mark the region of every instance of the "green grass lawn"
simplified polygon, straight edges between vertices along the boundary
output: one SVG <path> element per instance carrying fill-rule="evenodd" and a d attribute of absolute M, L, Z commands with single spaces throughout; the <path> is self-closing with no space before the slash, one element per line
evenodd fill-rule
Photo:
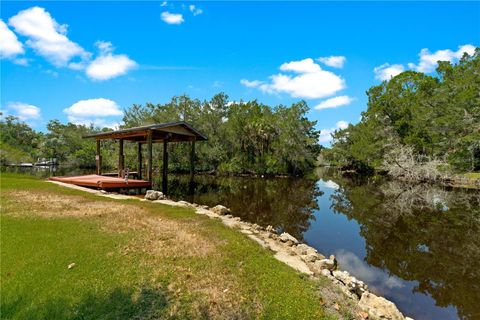
<path fill-rule="evenodd" d="M 113 200 L 58 186 L 27 176 L 3 174 L 1 178 L 1 318 L 6 319 L 206 319 L 213 318 L 226 319 L 302 319 L 325 318 L 318 288 L 325 284 L 307 279 L 273 258 L 271 253 L 263 249 L 240 233 L 204 216 L 196 215 L 191 209 L 175 208 L 134 200 Z M 75 263 L 75 267 L 68 269 L 69 263 Z"/>

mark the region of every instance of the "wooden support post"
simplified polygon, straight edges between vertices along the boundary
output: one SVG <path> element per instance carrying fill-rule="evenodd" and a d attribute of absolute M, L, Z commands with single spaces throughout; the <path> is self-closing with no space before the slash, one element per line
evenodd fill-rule
<path fill-rule="evenodd" d="M 191 144 L 190 161 L 190 181 L 192 184 L 194 179 L 195 165 L 195 140 L 193 140 L 192 142 L 191 140 Z"/>
<path fill-rule="evenodd" d="M 100 141 L 98 138 L 96 141 L 96 173 L 97 175 L 101 175 L 102 160 L 100 148 Z"/>
<path fill-rule="evenodd" d="M 138 169 L 137 167 L 138 175 L 138 179 L 141 180 L 142 178 L 142 144 L 140 143 L 138 143 Z"/>
<path fill-rule="evenodd" d="M 163 142 L 163 166 L 162 185 L 162 192 L 166 195 L 168 194 L 167 190 L 168 186 L 168 180 L 167 182 L 168 176 L 168 151 L 167 147 L 168 145 L 168 141 L 166 138 Z"/>
<path fill-rule="evenodd" d="M 123 139 L 119 139 L 119 151 L 118 170 L 118 177 L 123 178 L 124 162 L 124 154 L 123 149 L 124 143 Z"/>
<path fill-rule="evenodd" d="M 153 180 L 153 175 L 152 177 L 153 169 L 153 159 L 152 150 L 152 130 L 148 131 L 147 139 L 147 143 L 148 161 L 148 166 L 147 177 L 148 181 L 152 182 Z"/>

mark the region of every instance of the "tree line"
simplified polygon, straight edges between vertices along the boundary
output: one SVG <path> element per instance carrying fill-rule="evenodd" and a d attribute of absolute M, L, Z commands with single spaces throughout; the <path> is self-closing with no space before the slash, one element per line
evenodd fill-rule
<path fill-rule="evenodd" d="M 375 170 L 384 171 L 394 176 L 415 180 L 420 179 L 434 180 L 447 173 L 480 171 L 480 51 L 478 47 L 472 56 L 465 54 L 457 64 L 446 62 L 439 62 L 436 75 L 432 76 L 413 71 L 406 71 L 379 85 L 371 87 L 367 92 L 368 100 L 368 109 L 362 113 L 361 121 L 354 125 L 350 124 L 346 129 L 336 131 L 333 135 L 333 142 L 331 148 L 322 151 L 322 157 L 334 164 L 353 171 L 370 171 Z"/>
<path fill-rule="evenodd" d="M 156 123 L 186 121 L 208 137 L 208 141 L 196 144 L 196 166 L 197 170 L 230 174 L 230 173 L 303 175 L 313 168 L 321 148 L 318 143 L 319 131 L 315 128 L 316 122 L 306 118 L 310 107 L 303 101 L 288 106 L 280 105 L 273 107 L 255 101 L 229 102 L 227 94 L 219 93 L 208 101 L 193 99 L 186 95 L 176 96 L 164 104 L 147 103 L 143 105 L 134 105 L 124 111 L 122 128 L 127 128 Z M 82 167 L 93 167 L 95 163 L 95 144 L 93 140 L 83 139 L 81 136 L 111 129 L 69 123 L 63 124 L 54 119 L 48 123 L 46 133 L 38 132 L 14 117 L 8 116 L 0 121 L 2 151 L 0 160 L 2 164 L 34 161 L 38 158 L 55 158 L 61 163 Z M 189 143 L 170 143 L 169 148 L 169 162 L 170 170 L 180 172 L 189 170 Z M 117 160 L 117 143 L 113 141 L 102 141 L 102 153 L 105 167 L 115 169 Z M 125 143 L 125 164 L 131 168 L 136 168 L 136 149 L 133 144 Z M 155 164 L 160 167 L 162 149 L 154 147 Z"/>

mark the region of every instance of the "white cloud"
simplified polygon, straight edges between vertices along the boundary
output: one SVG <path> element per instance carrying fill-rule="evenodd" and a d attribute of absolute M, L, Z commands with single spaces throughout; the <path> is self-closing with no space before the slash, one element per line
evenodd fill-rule
<path fill-rule="evenodd" d="M 281 72 L 282 71 L 291 71 L 297 73 L 315 73 L 321 71 L 321 67 L 317 64 L 314 63 L 313 59 L 309 58 L 306 59 L 298 61 L 292 61 L 287 63 L 283 63 L 280 67 Z"/>
<path fill-rule="evenodd" d="M 183 16 L 184 15 L 180 14 L 171 13 L 167 11 L 161 13 L 161 18 L 165 23 L 170 24 L 180 24 L 184 22 Z"/>
<path fill-rule="evenodd" d="M 340 186 L 338 184 L 331 180 L 326 181 L 320 180 L 318 183 L 322 186 L 326 188 L 332 189 L 336 190 L 340 188 Z"/>
<path fill-rule="evenodd" d="M 100 52 L 99 56 L 88 65 L 86 69 L 86 73 L 89 78 L 96 80 L 107 80 L 125 74 L 130 70 L 136 67 L 137 63 L 129 58 L 128 56 L 123 54 L 117 55 L 112 54 L 114 48 L 110 42 L 99 41 L 95 43 Z M 77 66 L 80 68 L 82 66 Z M 71 66 L 72 68 L 75 66 Z"/>
<path fill-rule="evenodd" d="M 76 57 L 83 59 L 87 59 L 90 55 L 81 47 L 67 38 L 67 25 L 61 25 L 57 23 L 45 9 L 38 7 L 33 7 L 22 11 L 9 19 L 9 24 L 14 27 L 15 31 L 20 34 L 29 38 L 26 42 L 27 45 L 35 50 L 39 54 L 56 66 L 66 66 L 70 60 Z"/>
<path fill-rule="evenodd" d="M 341 120 L 342 121 L 338 121 L 336 124 L 336 128 L 340 129 L 344 129 L 348 128 L 348 122 Z"/>
<path fill-rule="evenodd" d="M 240 82 L 243 85 L 247 87 L 252 88 L 260 86 L 264 82 L 257 80 L 250 81 L 246 79 L 241 79 Z"/>
<path fill-rule="evenodd" d="M 327 57 L 321 57 L 316 60 L 318 61 L 325 64 L 325 65 L 336 68 L 342 68 L 346 60 L 346 57 L 342 56 L 331 56 Z"/>
<path fill-rule="evenodd" d="M 195 16 L 199 15 L 203 13 L 203 10 L 199 8 L 198 9 L 195 5 L 191 4 L 190 6 L 189 4 L 189 9 L 192 13 L 194 17 Z"/>
<path fill-rule="evenodd" d="M 342 268 L 346 270 L 359 279 L 366 282 L 371 288 L 375 288 L 379 292 L 384 294 L 388 293 L 383 291 L 391 289 L 404 287 L 405 285 L 401 279 L 395 276 L 390 276 L 385 272 L 377 268 L 369 266 L 369 265 L 354 253 L 340 248 L 335 254 Z"/>
<path fill-rule="evenodd" d="M 331 108 L 335 108 L 346 105 L 350 104 L 353 100 L 351 97 L 345 95 L 343 96 L 337 96 L 323 101 L 314 107 L 314 109 L 319 110 Z"/>
<path fill-rule="evenodd" d="M 408 65 L 411 69 L 415 69 L 417 71 L 425 73 L 429 73 L 434 72 L 438 64 L 438 61 L 443 61 L 456 62 L 462 57 L 464 53 L 471 55 L 473 55 L 475 51 L 475 46 L 469 44 L 465 45 L 459 46 L 457 51 L 453 51 L 449 49 L 439 50 L 433 53 L 432 53 L 426 48 L 422 49 L 419 54 L 419 62 L 417 66 L 413 63 L 409 63 Z"/>
<path fill-rule="evenodd" d="M 117 129 L 120 127 L 121 123 L 118 121 L 110 121 L 106 119 L 100 118 L 80 118 L 73 116 L 69 116 L 68 118 L 69 122 L 73 123 L 77 125 L 81 125 L 88 126 L 92 125 L 96 127 L 105 128 Z"/>
<path fill-rule="evenodd" d="M 391 65 L 388 63 L 386 63 L 374 68 L 375 78 L 382 81 L 387 80 L 387 81 L 391 79 L 393 77 L 401 73 L 405 70 L 404 66 L 401 64 L 397 64 Z"/>
<path fill-rule="evenodd" d="M 109 99 L 101 98 L 82 100 L 75 103 L 71 106 L 63 110 L 67 115 L 69 121 L 76 124 L 88 125 L 93 124 L 100 127 L 108 127 L 112 128 L 118 126 L 118 122 L 109 118 L 112 117 L 117 117 L 122 115 L 123 113 L 119 106 L 116 102 Z"/>
<path fill-rule="evenodd" d="M 438 65 L 438 61 L 447 61 L 453 63 L 458 62 L 466 52 L 470 57 L 475 51 L 475 46 L 471 44 L 460 45 L 456 51 L 449 49 L 439 50 L 432 53 L 426 48 L 422 49 L 419 54 L 419 60 L 418 64 L 412 63 L 408 63 L 408 68 L 420 72 L 427 73 L 431 73 L 435 71 Z M 404 64 L 397 64 L 391 65 L 387 63 L 374 68 L 375 78 L 382 81 L 390 79 L 405 70 Z"/>
<path fill-rule="evenodd" d="M 12 58 L 25 52 L 22 43 L 18 39 L 14 32 L 11 31 L 7 26 L 4 21 L 0 19 L 0 58 Z"/>
<path fill-rule="evenodd" d="M 332 95 L 345 88 L 345 82 L 343 78 L 329 71 L 322 70 L 318 64 L 315 64 L 311 58 L 285 63 L 280 66 L 280 71 L 291 72 L 295 74 L 280 73 L 269 77 L 271 82 L 267 83 L 257 80 L 250 81 L 245 79 L 241 80 L 242 84 L 248 87 L 257 87 L 263 92 L 272 94 L 281 93 L 286 93 L 295 98 L 308 98 L 306 99 L 323 98 Z"/>
<path fill-rule="evenodd" d="M 25 58 L 15 58 L 13 61 L 14 63 L 18 65 L 27 66 L 29 62 L 29 59 Z"/>
<path fill-rule="evenodd" d="M 123 113 L 117 103 L 109 99 L 102 98 L 93 99 L 81 100 L 75 103 L 68 108 L 63 111 L 69 115 L 80 117 L 86 117 L 95 116 L 99 117 L 112 116 L 118 116 L 123 114 Z"/>
<path fill-rule="evenodd" d="M 320 132 L 319 142 L 322 143 L 329 143 L 332 139 L 331 133 L 332 134 L 336 130 L 342 129 L 346 129 L 348 126 L 348 122 L 347 122 L 343 120 L 339 120 L 335 125 L 335 127 L 324 129 L 323 128 Z"/>
<path fill-rule="evenodd" d="M 103 41 L 99 41 L 95 43 L 100 53 L 92 60 L 92 54 L 84 50 L 82 47 L 68 39 L 67 34 L 67 25 L 60 25 L 55 20 L 44 8 L 37 7 L 33 7 L 28 9 L 21 11 L 16 15 L 9 19 L 9 24 L 14 27 L 16 32 L 27 37 L 26 44 L 34 49 L 36 53 L 48 60 L 57 67 L 67 67 L 74 70 L 84 70 L 90 79 L 99 80 L 107 80 L 122 75 L 138 65 L 125 54 L 113 55 L 114 48 L 110 42 Z M 28 59 L 24 58 L 16 58 L 13 63 L 24 65 L 28 64 Z M 14 36 L 16 36 L 10 30 L 6 29 Z M 0 23 L 0 32 L 3 26 Z"/>
<path fill-rule="evenodd" d="M 335 128 L 330 128 L 332 129 L 322 129 L 320 132 L 320 136 L 318 141 L 321 143 L 327 143 L 331 141 L 332 139 L 331 134 L 334 132 Z"/>
<path fill-rule="evenodd" d="M 167 1 L 163 1 L 160 6 L 163 7 L 167 6 L 168 5 Z"/>
<path fill-rule="evenodd" d="M 37 106 L 21 102 L 12 102 L 7 104 L 7 108 L 15 111 L 18 118 L 23 121 L 34 120 L 40 119 L 41 117 L 41 109 Z"/>

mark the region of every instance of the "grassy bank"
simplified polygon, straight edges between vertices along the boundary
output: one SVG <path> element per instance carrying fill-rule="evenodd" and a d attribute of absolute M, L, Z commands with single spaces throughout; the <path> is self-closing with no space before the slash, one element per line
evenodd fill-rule
<path fill-rule="evenodd" d="M 321 302 L 335 304 L 319 294 L 324 284 L 307 279 L 273 258 L 272 254 L 241 234 L 203 216 L 195 215 L 191 209 L 175 208 L 134 200 L 113 200 L 57 186 L 31 177 L 7 174 L 1 176 L 1 317 L 7 319 L 88 319 L 229 318 L 298 319 L 327 318 Z M 74 262 L 74 268 L 68 268 Z"/>

